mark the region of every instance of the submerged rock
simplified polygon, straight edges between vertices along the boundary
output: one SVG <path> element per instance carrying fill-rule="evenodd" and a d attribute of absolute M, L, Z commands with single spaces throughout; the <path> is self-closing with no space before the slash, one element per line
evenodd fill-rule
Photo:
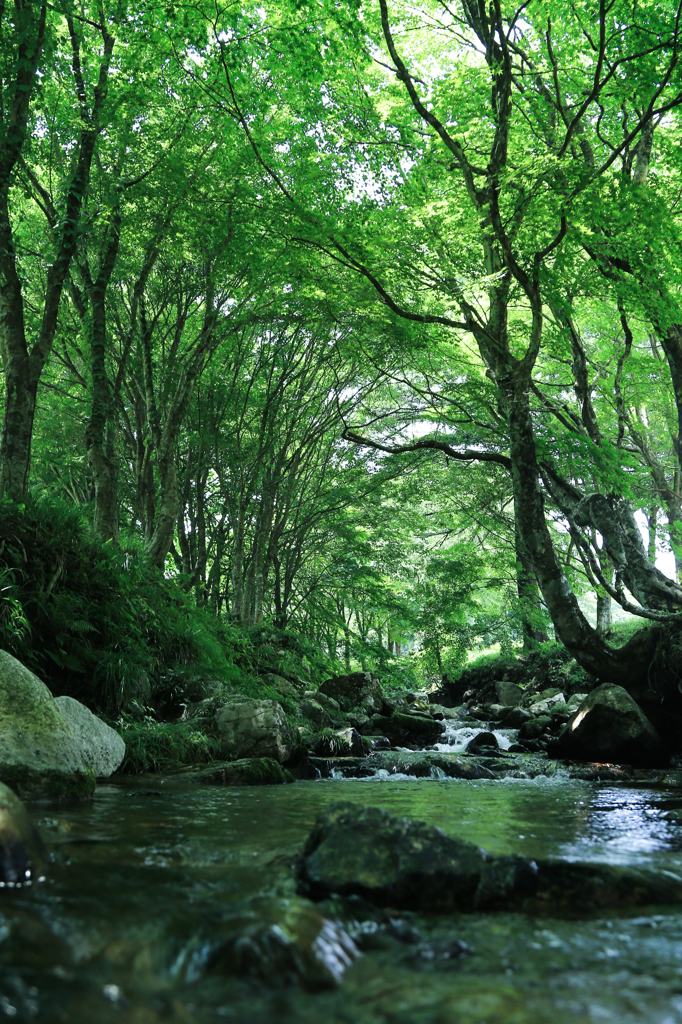
<path fill-rule="evenodd" d="M 379 905 L 430 912 L 498 910 L 572 914 L 602 909 L 682 902 L 682 882 L 676 879 L 601 864 L 572 864 L 561 861 L 535 860 L 520 856 L 494 856 L 474 844 L 452 838 L 439 829 L 419 821 L 395 818 L 382 809 L 341 802 L 330 805 L 319 815 L 304 847 L 299 876 L 302 892 L 318 899 L 335 893 L 346 896 L 359 895 Z"/>
<path fill-rule="evenodd" d="M 223 706 L 216 716 L 216 723 L 220 738 L 222 753 L 227 757 L 238 759 L 248 757 L 269 757 L 280 763 L 288 762 L 298 745 L 298 738 L 294 733 L 279 702 L 272 700 L 257 700 L 239 696 Z"/>
<path fill-rule="evenodd" d="M 241 915 L 230 922 L 234 931 L 214 949 L 208 964 L 210 971 L 242 977 L 248 974 L 272 986 L 295 983 L 313 991 L 337 987 L 345 971 L 359 955 L 357 947 L 339 922 L 325 918 L 314 904 L 300 898 L 272 900 L 253 900 Z"/>
<path fill-rule="evenodd" d="M 18 887 L 29 884 L 45 875 L 47 861 L 47 853 L 39 835 L 19 798 L 5 785 L 0 782 L 0 887 Z"/>
<path fill-rule="evenodd" d="M 365 708 L 369 711 L 381 711 L 384 697 L 382 689 L 377 679 L 370 672 L 356 672 L 350 674 L 332 677 L 320 685 L 318 693 L 331 697 L 345 710 L 349 710 L 353 708 Z"/>
<path fill-rule="evenodd" d="M 445 732 L 445 726 L 442 721 L 433 719 L 430 715 L 408 714 L 395 712 L 388 717 L 381 715 L 376 715 L 372 717 L 368 726 L 364 731 L 386 736 L 394 746 L 401 746 L 409 744 L 414 744 L 421 747 L 434 742 Z"/>
<path fill-rule="evenodd" d="M 669 758 L 663 743 L 653 726 L 627 691 L 623 687 L 606 683 L 598 687 L 589 693 L 561 731 L 555 751 L 556 755 L 567 759 L 631 764 L 636 767 L 656 767 L 665 765 Z"/>
<path fill-rule="evenodd" d="M 123 742 L 114 731 L 97 719 L 82 705 L 68 698 L 55 699 L 45 684 L 17 660 L 5 651 L 0 651 L 0 779 L 18 792 L 25 799 L 68 799 L 91 795 L 94 789 L 93 759 L 104 769 L 113 764 L 120 752 L 119 764 L 125 750 Z M 108 758 L 103 752 L 105 734 Z"/>

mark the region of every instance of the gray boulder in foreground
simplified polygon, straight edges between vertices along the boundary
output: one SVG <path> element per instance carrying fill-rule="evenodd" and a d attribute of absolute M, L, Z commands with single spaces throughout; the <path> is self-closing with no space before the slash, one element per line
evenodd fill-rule
<path fill-rule="evenodd" d="M 282 706 L 276 701 L 236 697 L 222 707 L 216 716 L 216 720 L 223 756 L 230 758 L 271 758 L 282 764 L 290 759 L 298 743 L 298 739 L 288 722 Z"/>
<path fill-rule="evenodd" d="M 588 694 L 568 721 L 560 734 L 555 755 L 568 759 L 630 764 L 635 767 L 663 767 L 669 759 L 663 743 L 653 726 L 641 709 L 623 687 L 609 683 L 598 686 Z"/>
<path fill-rule="evenodd" d="M 109 775 L 120 763 L 125 752 L 125 746 L 120 736 L 93 715 L 82 705 L 70 698 L 54 698 L 46 685 L 14 657 L 0 649 L 0 778 L 24 797 L 63 799 L 88 795 L 94 790 L 94 775 Z"/>
<path fill-rule="evenodd" d="M 4 651 L 0 651 L 0 765 L 23 765 L 38 771 L 60 771 L 65 772 L 84 771 L 87 767 L 73 738 L 72 730 L 46 685 L 16 659 Z"/>
<path fill-rule="evenodd" d="M 671 878 L 607 865 L 531 859 L 521 856 L 494 856 L 476 845 L 451 837 L 427 823 L 394 817 L 383 810 L 340 801 L 327 807 L 318 817 L 304 847 L 299 874 L 301 893 L 318 900 L 332 894 L 359 895 L 378 905 L 435 913 L 496 910 L 569 915 L 605 909 L 682 902 L 682 882 Z"/>
<path fill-rule="evenodd" d="M 98 777 L 108 777 L 120 766 L 125 755 L 125 743 L 119 734 L 95 715 L 86 707 L 78 701 L 68 696 L 55 697 L 55 703 L 67 722 L 69 726 L 83 762 Z"/>

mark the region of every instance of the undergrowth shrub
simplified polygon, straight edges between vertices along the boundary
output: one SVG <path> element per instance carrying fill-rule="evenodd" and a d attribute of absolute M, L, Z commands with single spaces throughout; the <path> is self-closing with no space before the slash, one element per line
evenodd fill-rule
<path fill-rule="evenodd" d="M 133 702 L 179 704 L 186 688 L 190 699 L 203 695 L 201 681 L 208 678 L 221 685 L 237 685 L 243 676 L 233 657 L 250 644 L 236 629 L 196 607 L 193 597 L 146 563 L 139 546 L 127 551 L 93 537 L 83 510 L 51 497 L 29 498 L 24 505 L 0 500 L 0 644 L 44 680 L 55 695 L 67 694 L 113 717 Z"/>
<path fill-rule="evenodd" d="M 163 723 L 147 718 L 141 721 L 129 721 L 118 727 L 126 746 L 126 754 L 119 771 L 125 774 L 138 774 L 146 772 L 163 772 L 189 765 L 206 764 L 220 758 L 220 743 L 218 739 L 186 724 L 178 723 Z"/>

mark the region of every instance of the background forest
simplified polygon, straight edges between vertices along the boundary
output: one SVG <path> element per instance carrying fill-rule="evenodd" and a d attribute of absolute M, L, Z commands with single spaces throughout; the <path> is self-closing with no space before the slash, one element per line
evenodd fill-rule
<path fill-rule="evenodd" d="M 557 639 L 587 672 L 673 706 L 679 698 L 682 530 L 682 339 L 680 221 L 682 196 L 680 10 L 635 0 L 514 3 L 301 0 L 217 5 L 17 0 L 0 8 L 0 335 L 4 380 L 0 473 L 0 643 L 61 691 L 114 715 L 152 707 L 160 714 L 200 695 L 207 676 L 248 689 L 272 652 L 314 680 L 326 671 L 360 666 L 415 687 L 456 671 L 473 651 L 493 647 L 507 658 Z M 642 628 L 625 643 L 612 635 L 612 608 L 635 614 Z M 589 622 L 576 598 L 597 602 Z"/>

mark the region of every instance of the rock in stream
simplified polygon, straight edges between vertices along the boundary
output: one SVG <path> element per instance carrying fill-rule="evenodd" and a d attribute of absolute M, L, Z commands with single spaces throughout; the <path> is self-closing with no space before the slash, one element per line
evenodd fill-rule
<path fill-rule="evenodd" d="M 451 837 L 424 822 L 394 817 L 378 807 L 363 807 L 344 801 L 331 804 L 320 814 L 305 844 L 299 875 L 301 891 L 317 900 L 332 894 L 361 896 L 378 905 L 436 913 L 449 913 L 457 911 L 520 911 L 562 916 L 587 913 L 608 908 L 625 908 L 645 905 L 682 903 L 682 880 L 608 865 L 532 859 L 521 856 L 494 856 L 477 845 Z"/>

